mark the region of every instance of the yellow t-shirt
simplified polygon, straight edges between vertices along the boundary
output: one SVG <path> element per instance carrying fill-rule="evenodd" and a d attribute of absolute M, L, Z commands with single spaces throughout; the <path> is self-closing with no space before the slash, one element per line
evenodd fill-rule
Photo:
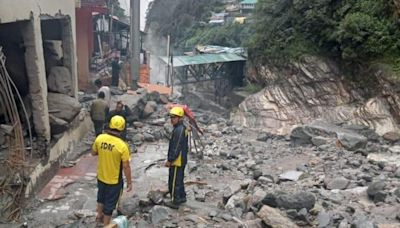
<path fill-rule="evenodd" d="M 101 134 L 96 138 L 94 143 L 92 149 L 98 153 L 97 178 L 101 181 L 107 184 L 117 184 L 122 171 L 122 162 L 130 160 L 130 153 L 128 144 L 120 138 L 109 134 Z"/>

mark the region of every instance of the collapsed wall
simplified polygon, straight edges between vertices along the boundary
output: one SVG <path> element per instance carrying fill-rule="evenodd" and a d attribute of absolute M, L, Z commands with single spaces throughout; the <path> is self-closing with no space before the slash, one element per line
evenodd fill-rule
<path fill-rule="evenodd" d="M 37 0 L 32 1 L 14 0 L 1 2 L 8 7 L 0 7 L 0 45 L 4 59 L 3 75 L 7 74 L 15 85 L 7 94 L 3 92 L 0 97 L 0 126 L 10 131 L 0 133 L 0 163 L 5 170 L 0 177 L 2 181 L 13 183 L 1 190 L 8 193 L 2 195 L 0 216 L 7 220 L 18 219 L 23 197 L 32 194 L 38 186 L 46 182 L 46 178 L 50 177 L 52 169 L 57 168 L 59 159 L 75 145 L 90 128 L 91 123 L 86 113 L 82 110 L 77 98 L 78 90 L 77 84 L 75 36 L 75 1 L 67 1 Z M 21 125 L 22 137 L 19 141 L 25 154 L 19 158 L 18 164 L 23 164 L 22 170 L 13 164 L 18 162 L 12 159 L 17 153 L 14 133 L 17 125 Z M 15 114 L 18 118 L 10 118 L 9 111 L 9 100 L 17 97 L 22 99 L 15 99 Z M 16 186 L 20 186 L 20 190 L 15 191 Z"/>

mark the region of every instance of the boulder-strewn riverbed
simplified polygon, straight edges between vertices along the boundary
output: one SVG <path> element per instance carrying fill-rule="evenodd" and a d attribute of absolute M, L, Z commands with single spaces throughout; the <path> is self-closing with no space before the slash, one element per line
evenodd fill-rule
<path fill-rule="evenodd" d="M 317 121 L 306 126 L 299 126 L 286 136 L 279 136 L 258 130 L 243 128 L 215 113 L 194 109 L 198 120 L 205 133 L 196 143 L 197 153 L 193 142 L 185 177 L 188 201 L 177 210 L 164 206 L 163 201 L 167 199 L 167 170 L 163 165 L 167 150 L 167 135 L 171 129 L 164 105 L 159 99 L 155 99 L 147 108 L 147 118 L 132 122 L 128 129 L 129 144 L 137 146 L 137 153 L 132 153 L 132 169 L 134 180 L 134 192 L 123 196 L 120 209 L 129 219 L 130 227 L 342 227 L 400 227 L 400 170 L 399 165 L 400 147 L 395 136 L 380 137 L 372 131 L 360 126 L 334 126 L 327 123 Z M 63 187 L 63 195 L 55 199 L 37 199 L 30 204 L 24 215 L 24 222 L 30 227 L 85 227 L 94 226 L 96 186 L 95 170 L 92 170 Z M 88 135 L 75 155 L 70 155 L 64 163 L 72 168 L 93 159 L 87 154 L 94 135 Z M 84 157 L 77 158 L 83 151 Z"/>

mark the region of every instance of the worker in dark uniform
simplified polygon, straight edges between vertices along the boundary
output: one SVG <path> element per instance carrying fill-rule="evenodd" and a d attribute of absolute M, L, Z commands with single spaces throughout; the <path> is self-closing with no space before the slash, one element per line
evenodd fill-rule
<path fill-rule="evenodd" d="M 169 207 L 177 209 L 181 203 L 186 202 L 186 196 L 184 184 L 184 170 L 187 163 L 187 155 L 189 147 L 188 144 L 188 131 L 183 123 L 184 111 L 182 107 L 173 107 L 169 113 L 172 124 L 174 128 L 169 142 L 168 157 L 165 166 L 169 168 L 169 177 L 168 182 L 169 192 L 171 196 L 171 201 L 164 203 Z"/>
<path fill-rule="evenodd" d="M 112 65 L 112 80 L 111 85 L 117 87 L 118 87 L 119 83 L 119 76 L 121 68 L 120 64 L 119 63 L 119 58 L 117 57 L 116 56 L 112 62 L 111 67 Z"/>

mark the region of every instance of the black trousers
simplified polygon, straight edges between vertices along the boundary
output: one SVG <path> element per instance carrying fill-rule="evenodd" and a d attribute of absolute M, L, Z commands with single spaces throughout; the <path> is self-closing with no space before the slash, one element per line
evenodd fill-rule
<path fill-rule="evenodd" d="M 93 120 L 95 132 L 96 137 L 102 133 L 104 125 L 104 121 L 101 121 Z"/>
<path fill-rule="evenodd" d="M 174 166 L 169 168 L 169 178 L 168 182 L 169 192 L 171 196 L 173 202 L 178 203 L 183 200 L 186 200 L 186 196 L 184 184 L 184 172 L 185 166 L 177 167 Z"/>
<path fill-rule="evenodd" d="M 98 185 L 97 202 L 104 205 L 103 212 L 106 215 L 111 216 L 113 212 L 113 211 L 118 205 L 119 200 L 121 195 L 122 195 L 123 185 L 123 180 L 119 181 L 119 183 L 115 184 L 107 184 L 99 180 L 98 179 L 97 187 Z"/>
<path fill-rule="evenodd" d="M 119 83 L 119 73 L 114 73 L 116 72 L 112 73 L 111 84 L 113 86 L 114 86 L 118 87 Z"/>

